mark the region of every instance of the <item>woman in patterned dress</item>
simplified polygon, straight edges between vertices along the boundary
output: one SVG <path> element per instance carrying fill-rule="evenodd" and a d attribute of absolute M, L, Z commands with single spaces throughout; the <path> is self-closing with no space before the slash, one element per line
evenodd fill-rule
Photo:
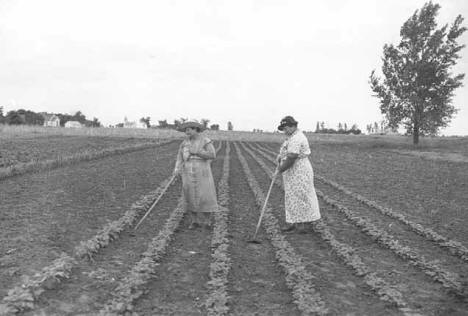
<path fill-rule="evenodd" d="M 283 231 L 291 231 L 295 229 L 302 233 L 307 232 L 307 226 L 311 223 L 320 219 L 321 217 L 313 180 L 314 176 L 312 166 L 308 158 L 311 152 L 307 138 L 297 127 L 298 122 L 291 116 L 286 116 L 281 121 L 278 130 L 282 131 L 288 136 L 282 145 L 280 151 L 278 158 L 278 167 L 277 172 L 282 173 L 285 192 L 285 220 L 287 225 L 283 229 Z"/>
<path fill-rule="evenodd" d="M 212 141 L 199 133 L 205 129 L 203 125 L 196 122 L 187 122 L 180 125 L 178 130 L 186 133 L 187 137 L 181 144 L 178 152 L 174 171 L 174 175 L 181 175 L 186 210 L 189 216 L 190 222 L 189 228 L 203 225 L 210 228 L 211 222 L 211 213 L 218 211 L 215 186 L 211 170 L 211 161 L 217 156 Z"/>

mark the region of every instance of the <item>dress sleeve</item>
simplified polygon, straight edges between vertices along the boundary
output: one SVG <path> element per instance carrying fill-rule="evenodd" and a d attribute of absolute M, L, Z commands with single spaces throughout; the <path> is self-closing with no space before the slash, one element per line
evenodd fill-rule
<path fill-rule="evenodd" d="M 204 159 L 215 159 L 216 157 L 216 151 L 213 144 L 212 140 L 208 138 L 205 138 L 203 141 L 203 146 L 201 150 L 200 149 L 200 154 L 202 155 Z"/>
<path fill-rule="evenodd" d="M 293 136 L 289 141 L 287 148 L 287 153 L 298 154 L 298 155 L 301 154 L 302 144 L 301 140 L 299 137 Z"/>
<path fill-rule="evenodd" d="M 207 152 L 212 154 L 214 160 L 216 157 L 216 150 L 214 146 L 212 141 L 211 141 L 205 145 L 205 148 Z"/>

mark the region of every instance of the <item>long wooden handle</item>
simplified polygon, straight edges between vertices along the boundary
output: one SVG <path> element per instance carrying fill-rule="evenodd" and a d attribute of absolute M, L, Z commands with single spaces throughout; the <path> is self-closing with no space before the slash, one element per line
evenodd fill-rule
<path fill-rule="evenodd" d="M 257 225 L 255 233 L 253 238 L 254 240 L 256 236 L 259 228 L 261 224 L 262 219 L 265 211 L 268 200 L 273 186 L 277 175 L 277 173 L 275 172 L 272 179 L 267 195 L 265 199 Z"/>
<path fill-rule="evenodd" d="M 159 196 L 146 213 L 135 227 L 134 230 L 136 230 L 146 217 L 147 217 L 154 207 L 159 201 L 165 192 L 171 184 L 175 178 L 175 176 L 174 174 L 162 191 Z"/>

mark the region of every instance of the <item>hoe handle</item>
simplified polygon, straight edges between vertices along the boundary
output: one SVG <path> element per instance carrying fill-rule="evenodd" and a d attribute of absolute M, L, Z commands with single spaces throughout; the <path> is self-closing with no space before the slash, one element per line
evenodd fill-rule
<path fill-rule="evenodd" d="M 277 175 L 277 171 L 275 171 L 274 175 L 273 175 L 271 183 L 266 197 L 262 208 L 260 216 L 258 221 L 253 239 L 255 239 L 263 217 L 266 207 L 271 191 Z"/>
<path fill-rule="evenodd" d="M 164 194 L 165 192 L 174 180 L 175 179 L 175 175 L 172 176 L 172 177 L 161 192 L 159 196 L 151 206 L 149 210 L 146 213 L 135 227 L 134 230 L 136 230 L 146 217 L 147 217 L 154 207 L 159 201 Z"/>

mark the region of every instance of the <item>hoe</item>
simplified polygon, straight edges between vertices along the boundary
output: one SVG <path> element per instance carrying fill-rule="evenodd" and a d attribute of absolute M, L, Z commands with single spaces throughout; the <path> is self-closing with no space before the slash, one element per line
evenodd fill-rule
<path fill-rule="evenodd" d="M 266 207 L 272 188 L 277 176 L 278 172 L 279 171 L 275 171 L 274 175 L 273 175 L 271 183 L 266 197 L 262 208 L 258 222 L 256 228 L 255 232 L 253 237 L 246 242 L 250 243 L 258 244 L 262 243 L 258 240 L 256 238 L 262 220 Z"/>

